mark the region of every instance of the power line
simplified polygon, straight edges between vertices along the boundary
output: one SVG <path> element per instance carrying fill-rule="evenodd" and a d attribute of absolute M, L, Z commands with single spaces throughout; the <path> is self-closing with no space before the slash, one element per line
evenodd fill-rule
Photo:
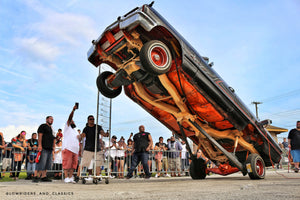
<path fill-rule="evenodd" d="M 299 94 L 300 94 L 300 89 L 295 89 L 297 90 L 294 90 L 278 95 L 272 97 L 268 97 L 268 98 L 262 100 L 262 102 L 268 102 L 275 101 L 279 99 L 287 97 L 292 96 Z"/>
<path fill-rule="evenodd" d="M 296 109 L 283 111 L 275 113 L 268 114 L 264 114 L 264 116 L 272 116 L 272 118 L 277 117 L 283 117 L 295 115 L 299 115 L 300 113 L 300 108 L 298 108 Z"/>

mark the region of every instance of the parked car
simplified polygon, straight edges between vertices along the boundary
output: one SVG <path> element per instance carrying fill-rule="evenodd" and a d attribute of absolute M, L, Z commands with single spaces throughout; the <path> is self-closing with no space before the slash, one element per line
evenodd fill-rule
<path fill-rule="evenodd" d="M 120 94 L 123 87 L 127 96 L 143 108 L 173 132 L 183 139 L 190 138 L 202 151 L 206 157 L 216 164 L 217 168 L 206 168 L 206 162 L 193 156 L 190 168 L 190 173 L 193 179 L 205 179 L 207 172 L 212 172 L 225 175 L 240 171 L 245 175 L 249 175 L 251 179 L 261 179 L 265 177 L 265 167 L 279 162 L 281 157 L 281 149 L 264 127 L 264 122 L 258 121 L 237 96 L 233 88 L 229 87 L 226 83 L 214 70 L 208 58 L 201 56 L 164 18 L 153 8 L 152 4 L 134 8 L 105 29 L 98 39 L 92 41 L 92 46 L 88 52 L 88 59 L 96 68 L 104 62 L 112 67 L 116 72 L 105 71 L 101 73 L 97 79 L 97 87 L 102 94 L 109 98 L 115 98 Z"/>

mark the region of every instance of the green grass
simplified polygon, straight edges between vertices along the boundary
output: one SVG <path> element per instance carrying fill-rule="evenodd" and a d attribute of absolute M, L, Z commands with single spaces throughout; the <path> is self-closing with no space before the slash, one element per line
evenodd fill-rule
<path fill-rule="evenodd" d="M 10 175 L 10 173 L 8 172 L 6 172 L 4 177 L 2 172 L 1 175 L 2 173 L 2 179 L 0 179 L 0 182 L 4 182 L 17 181 L 15 180 L 14 179 L 9 177 Z M 21 172 L 19 175 L 19 179 L 25 179 L 27 177 L 27 173 L 25 172 Z"/>

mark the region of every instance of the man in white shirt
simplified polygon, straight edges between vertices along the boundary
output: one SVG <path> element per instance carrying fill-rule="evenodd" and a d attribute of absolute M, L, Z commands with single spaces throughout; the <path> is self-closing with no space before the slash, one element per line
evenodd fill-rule
<path fill-rule="evenodd" d="M 73 120 L 74 111 L 79 108 L 75 105 L 72 111 L 69 116 L 68 120 L 64 128 L 64 135 L 62 145 L 62 163 L 65 175 L 65 180 L 63 180 L 67 183 L 76 183 L 74 180 L 73 173 L 76 168 L 77 168 L 78 160 L 79 146 L 79 142 L 80 136 L 75 128 L 76 126 Z"/>

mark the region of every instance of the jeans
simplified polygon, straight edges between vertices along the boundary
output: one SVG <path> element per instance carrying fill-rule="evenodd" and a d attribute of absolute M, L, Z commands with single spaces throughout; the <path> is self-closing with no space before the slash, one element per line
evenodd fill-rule
<path fill-rule="evenodd" d="M 35 162 L 33 163 L 27 162 L 27 176 L 29 177 L 34 174 L 34 172 L 36 168 L 36 163 Z"/>
<path fill-rule="evenodd" d="M 183 171 L 188 168 L 189 164 L 188 159 L 181 159 L 181 170 Z"/>
<path fill-rule="evenodd" d="M 47 170 L 51 170 L 52 168 L 52 163 L 53 159 L 52 150 L 47 150 L 43 149 L 40 156 L 40 160 L 38 164 L 37 162 L 36 169 L 39 171 Z"/>
<path fill-rule="evenodd" d="M 143 167 L 144 170 L 147 177 L 150 177 L 151 175 L 149 171 L 148 161 L 149 155 L 149 153 L 147 152 L 136 152 L 133 154 L 132 163 L 132 164 L 127 175 L 127 177 L 132 177 L 133 172 L 139 163 L 140 162 L 142 163 Z"/>

